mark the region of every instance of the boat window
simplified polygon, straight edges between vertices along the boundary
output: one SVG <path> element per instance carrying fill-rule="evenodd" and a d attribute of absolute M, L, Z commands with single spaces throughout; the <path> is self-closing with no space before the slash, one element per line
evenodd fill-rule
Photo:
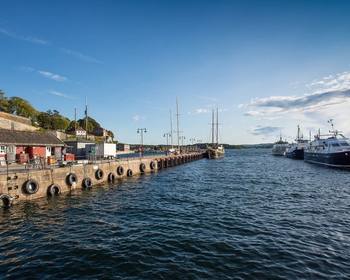
<path fill-rule="evenodd" d="M 332 143 L 330 144 L 334 147 L 338 147 L 341 146 L 337 143 Z"/>
<path fill-rule="evenodd" d="M 347 142 L 340 142 L 340 145 L 343 146 L 350 146 Z"/>

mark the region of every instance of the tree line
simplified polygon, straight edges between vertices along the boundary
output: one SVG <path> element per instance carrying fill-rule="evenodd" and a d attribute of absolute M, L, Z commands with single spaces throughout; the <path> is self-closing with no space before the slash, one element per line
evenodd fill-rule
<path fill-rule="evenodd" d="M 45 130 L 67 130 L 75 128 L 75 125 L 85 128 L 86 126 L 86 122 L 85 118 L 77 120 L 77 125 L 75 121 L 71 121 L 70 119 L 60 115 L 59 111 L 50 109 L 46 112 L 40 112 L 35 109 L 28 101 L 22 98 L 15 96 L 10 98 L 6 97 L 4 92 L 0 88 L 0 111 L 28 118 L 31 120 L 33 126 L 39 127 Z M 87 124 L 87 129 L 88 133 L 92 133 L 93 129 L 96 127 L 101 127 L 97 121 L 90 117 L 88 117 Z M 114 135 L 112 131 L 107 130 L 108 135 L 114 138 Z"/>

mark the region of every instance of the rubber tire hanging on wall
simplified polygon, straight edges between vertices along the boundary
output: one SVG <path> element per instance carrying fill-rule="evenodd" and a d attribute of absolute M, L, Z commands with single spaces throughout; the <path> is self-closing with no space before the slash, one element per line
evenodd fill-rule
<path fill-rule="evenodd" d="M 115 181 L 116 177 L 114 173 L 109 173 L 108 177 L 108 181 L 111 182 Z"/>
<path fill-rule="evenodd" d="M 98 169 L 95 173 L 95 175 L 96 179 L 100 180 L 104 177 L 104 173 L 102 169 Z"/>
<path fill-rule="evenodd" d="M 77 183 L 78 179 L 76 174 L 72 173 L 70 173 L 67 177 L 67 184 L 70 186 L 74 185 L 73 184 L 73 183 Z"/>
<path fill-rule="evenodd" d="M 144 163 L 141 163 L 139 168 L 141 173 L 142 173 L 146 172 L 146 167 Z"/>
<path fill-rule="evenodd" d="M 27 181 L 26 182 L 24 186 L 24 189 L 26 193 L 30 195 L 33 194 L 37 193 L 39 189 L 39 183 L 35 180 L 32 179 Z"/>
<path fill-rule="evenodd" d="M 0 196 L 0 200 L 2 203 L 2 207 L 10 207 L 12 204 L 13 198 L 8 194 L 3 194 L 1 195 Z"/>
<path fill-rule="evenodd" d="M 153 171 L 156 167 L 156 165 L 154 161 L 153 160 L 150 164 L 151 171 L 152 169 Z"/>
<path fill-rule="evenodd" d="M 61 191 L 61 190 L 60 186 L 56 184 L 53 184 L 49 186 L 47 190 L 47 195 L 50 196 L 55 196 L 60 195 Z"/>
<path fill-rule="evenodd" d="M 133 175 L 133 171 L 130 169 L 127 170 L 127 175 L 128 177 L 132 177 Z"/>
<path fill-rule="evenodd" d="M 91 178 L 87 177 L 83 179 L 82 184 L 83 188 L 91 188 L 92 186 L 92 182 Z"/>
<path fill-rule="evenodd" d="M 117 170 L 117 174 L 120 176 L 124 174 L 124 168 L 122 166 L 118 166 Z"/>

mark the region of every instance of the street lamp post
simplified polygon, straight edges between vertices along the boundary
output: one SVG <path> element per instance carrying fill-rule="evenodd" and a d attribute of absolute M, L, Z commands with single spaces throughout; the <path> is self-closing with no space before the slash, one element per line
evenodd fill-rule
<path fill-rule="evenodd" d="M 182 141 L 182 145 L 180 146 L 182 146 L 180 152 L 181 154 L 183 147 L 182 149 L 183 145 L 183 139 L 185 139 L 185 136 L 180 136 L 179 139 L 180 140 Z"/>
<path fill-rule="evenodd" d="M 190 148 L 192 152 L 194 150 L 193 143 L 195 140 L 195 138 L 190 138 L 190 140 L 192 143 Z"/>
<path fill-rule="evenodd" d="M 141 140 L 139 150 L 139 154 L 141 158 L 143 154 L 142 155 L 143 149 L 143 132 L 147 133 L 146 128 L 139 128 L 138 130 L 137 128 L 137 133 L 141 133 Z"/>
<path fill-rule="evenodd" d="M 201 140 L 197 140 L 197 143 L 201 143 L 203 141 Z M 201 149 L 199 146 L 198 150 L 200 151 Z"/>
<path fill-rule="evenodd" d="M 167 141 L 167 145 L 166 143 L 167 147 L 166 145 L 167 149 L 167 153 L 169 149 L 168 142 L 168 137 L 171 137 L 171 133 L 164 133 L 164 136 L 162 137 L 166 137 Z"/>

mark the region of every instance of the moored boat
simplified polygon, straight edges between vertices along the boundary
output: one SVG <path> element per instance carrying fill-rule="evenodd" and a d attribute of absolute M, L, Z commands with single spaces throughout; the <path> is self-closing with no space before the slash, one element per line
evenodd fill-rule
<path fill-rule="evenodd" d="M 281 134 L 279 141 L 275 142 L 272 149 L 272 155 L 277 156 L 283 156 L 288 146 L 288 142 L 282 140 L 282 136 Z"/>
<path fill-rule="evenodd" d="M 284 155 L 288 158 L 299 159 L 304 159 L 304 150 L 308 145 L 308 140 L 304 140 L 303 137 L 304 136 L 300 134 L 300 128 L 298 124 L 297 136 L 295 140 L 296 142 L 289 145 L 286 150 Z"/>
<path fill-rule="evenodd" d="M 308 162 L 320 164 L 335 167 L 350 168 L 350 142 L 349 138 L 347 138 L 337 130 L 334 130 L 332 119 L 328 121 L 331 124 L 332 128 L 331 134 L 320 135 L 320 131 L 314 138 L 314 140 L 310 142 L 308 146 L 304 151 L 304 160 Z"/>
<path fill-rule="evenodd" d="M 218 140 L 218 110 L 217 108 L 217 113 L 216 132 L 216 144 L 214 141 L 214 129 L 215 125 L 214 120 L 214 112 L 213 110 L 212 121 L 212 146 L 208 146 L 206 151 L 208 159 L 214 159 L 223 158 L 225 155 L 225 150 L 223 144 L 219 145 Z"/>

